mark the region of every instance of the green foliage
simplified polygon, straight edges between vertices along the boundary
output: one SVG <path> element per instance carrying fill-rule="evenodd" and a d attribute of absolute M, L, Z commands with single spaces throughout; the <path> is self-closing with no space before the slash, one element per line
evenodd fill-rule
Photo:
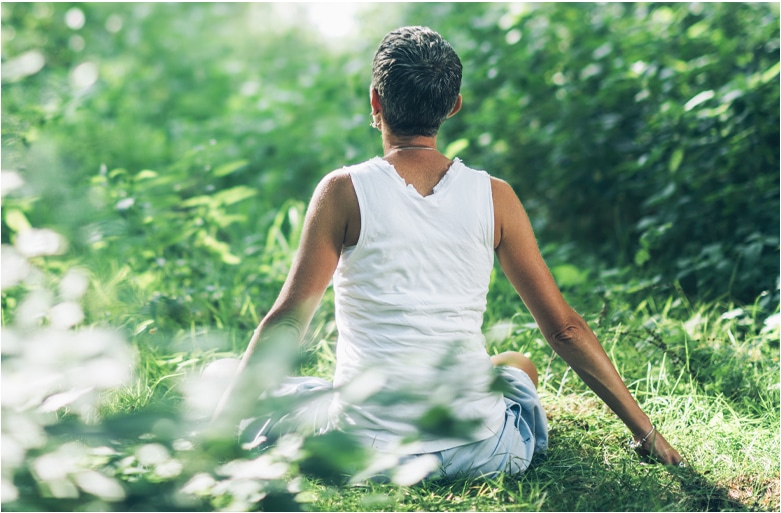
<path fill-rule="evenodd" d="M 771 4 L 513 4 L 422 4 L 369 6 L 354 43 L 327 45 L 304 22 L 306 6 L 290 6 L 294 26 L 282 22 L 281 4 L 87 4 L 3 3 L 2 8 L 2 296 L 3 434 L 2 497 L 4 510 L 530 510 L 778 510 L 779 328 L 778 295 L 778 7 Z M 225 384 L 225 372 L 279 292 L 300 241 L 306 199 L 323 173 L 381 151 L 377 135 L 368 125 L 368 61 L 382 34 L 396 25 L 433 22 L 463 56 L 465 109 L 443 127 L 441 148 L 510 181 L 521 195 L 543 242 L 543 253 L 569 301 L 587 318 L 642 406 L 692 465 L 679 473 L 640 464 L 624 445 L 625 430 L 552 352 L 500 271 L 493 274 L 484 324 L 490 351 L 521 350 L 537 362 L 552 434 L 549 455 L 520 477 L 418 483 L 426 467 L 376 459 L 343 433 L 288 435 L 266 450 L 244 450 L 232 436 L 206 428 L 204 412 Z M 333 296 L 329 289 L 313 321 L 297 371 L 330 378 L 334 364 Z M 470 429 L 443 406 L 432 405 L 420 428 L 433 433 L 462 435 Z M 288 359 L 269 353 L 264 366 L 267 382 L 290 367 Z M 278 400 L 253 403 L 257 410 L 283 413 L 301 405 Z M 389 484 L 364 481 L 372 469 L 388 473 Z"/>
<path fill-rule="evenodd" d="M 777 7 L 770 4 L 540 4 L 532 8 L 495 4 L 408 5 L 406 23 L 428 23 L 436 16 L 436 27 L 452 40 L 464 62 L 465 111 L 444 125 L 445 153 L 462 157 L 510 181 L 521 195 L 543 239 L 574 242 L 614 265 L 634 264 L 669 281 L 679 279 L 688 292 L 714 298 L 728 294 L 744 302 L 778 285 L 778 114 L 779 28 Z M 70 226 L 89 224 L 95 212 L 110 207 L 84 181 L 102 169 L 123 169 L 140 180 L 150 168 L 172 187 L 186 174 L 189 181 L 171 201 L 238 186 L 257 190 L 257 197 L 242 211 L 250 223 L 289 197 L 304 200 L 325 171 L 366 158 L 379 148 L 368 127 L 365 104 L 369 56 L 379 32 L 358 41 L 350 51 L 328 52 L 309 31 L 273 24 L 280 13 L 274 4 L 207 4 L 197 8 L 183 4 L 86 4 L 76 7 L 85 19 L 79 29 L 62 23 L 72 4 L 7 4 L 3 11 L 5 61 L 18 66 L 31 51 L 46 64 L 5 80 L 3 110 L 4 166 L 26 165 L 29 182 L 37 184 L 47 208 L 35 208 L 35 224 L 51 226 L 67 216 Z M 202 233 L 195 243 L 230 264 L 238 258 L 216 233 Z M 140 209 L 144 204 L 126 189 L 110 200 Z M 125 235 L 124 223 L 114 222 L 105 227 Z M 391 23 L 396 17 L 381 9 L 375 15 Z M 89 235 L 66 233 L 76 244 Z M 223 225 L 242 222 L 230 217 L 218 219 Z M 53 187 L 65 180 L 73 187 Z M 158 220 L 158 209 L 146 213 Z"/>
<path fill-rule="evenodd" d="M 680 279 L 689 292 L 712 298 L 725 294 L 749 302 L 762 291 L 777 289 L 779 205 L 779 20 L 777 6 L 769 4 L 617 4 L 567 3 L 515 6 L 475 4 L 442 6 L 437 28 L 453 40 L 464 62 L 464 111 L 445 126 L 445 131 L 471 143 L 463 155 L 513 183 L 528 208 L 542 239 L 573 242 L 596 253 L 612 265 L 636 264 L 669 280 Z M 416 20 L 425 21 L 430 7 L 419 7 Z"/>

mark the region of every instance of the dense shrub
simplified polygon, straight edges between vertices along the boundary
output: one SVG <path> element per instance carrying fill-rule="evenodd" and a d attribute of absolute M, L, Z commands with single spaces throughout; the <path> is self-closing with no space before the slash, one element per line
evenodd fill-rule
<path fill-rule="evenodd" d="M 610 265 L 636 264 L 671 281 L 678 278 L 687 290 L 709 296 L 728 294 L 749 302 L 760 292 L 777 288 L 779 229 L 779 7 L 768 4 L 563 4 L 519 7 L 473 5 L 443 6 L 438 28 L 454 40 L 465 62 L 465 110 L 446 127 L 446 132 L 471 142 L 464 154 L 512 183 L 536 220 L 541 238 L 559 242 L 572 241 L 602 256 Z"/>
<path fill-rule="evenodd" d="M 404 22 L 432 25 L 452 41 L 465 63 L 465 110 L 445 125 L 442 147 L 459 140 L 462 157 L 512 182 L 529 209 L 542 239 L 559 244 L 570 242 L 601 257 L 608 266 L 633 264 L 668 281 L 680 280 L 687 292 L 712 297 L 725 294 L 746 301 L 777 286 L 779 206 L 779 8 L 772 4 L 545 4 L 533 5 L 477 4 L 409 4 Z M 258 191 L 247 219 L 263 219 L 263 212 L 289 198 L 305 199 L 325 171 L 378 153 L 378 140 L 367 126 L 368 61 L 382 29 L 378 28 L 348 50 L 330 51 L 306 30 L 272 23 L 279 14 L 273 4 L 209 4 L 196 9 L 184 4 L 83 4 L 75 8 L 68 4 L 5 4 L 3 10 L 4 48 L 3 121 L 4 167 L 26 166 L 28 176 L 59 209 L 36 208 L 34 223 L 56 224 L 66 216 L 71 225 L 83 224 L 95 214 L 83 200 L 88 176 L 120 169 L 132 176 L 147 168 L 167 177 L 172 188 L 183 173 L 193 185 L 176 193 L 183 198 L 243 185 Z M 43 68 L 25 73 L 19 63 L 37 59 Z M 225 233 L 213 235 L 234 246 L 234 239 Z"/>

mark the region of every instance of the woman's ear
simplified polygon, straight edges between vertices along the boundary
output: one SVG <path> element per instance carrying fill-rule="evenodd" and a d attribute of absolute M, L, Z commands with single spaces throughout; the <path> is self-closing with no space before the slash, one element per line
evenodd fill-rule
<path fill-rule="evenodd" d="M 372 110 L 372 114 L 375 115 L 381 113 L 381 106 L 379 98 L 379 94 L 375 88 L 371 87 L 370 90 L 370 102 Z"/>
<path fill-rule="evenodd" d="M 454 106 L 450 113 L 449 112 L 448 118 L 453 116 L 459 112 L 461 110 L 462 106 L 462 96 L 463 95 L 459 94 L 456 101 Z"/>

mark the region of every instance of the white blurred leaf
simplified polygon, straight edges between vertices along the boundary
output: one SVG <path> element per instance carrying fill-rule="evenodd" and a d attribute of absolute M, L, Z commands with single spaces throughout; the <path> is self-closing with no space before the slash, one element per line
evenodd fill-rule
<path fill-rule="evenodd" d="M 65 17 L 65 22 L 68 27 L 73 30 L 79 30 L 85 25 L 86 19 L 84 14 L 82 10 L 76 7 L 73 7 L 66 12 Z"/>
<path fill-rule="evenodd" d="M 216 483 L 215 479 L 210 475 L 206 473 L 198 473 L 191 478 L 182 488 L 181 491 L 186 494 L 196 495 L 199 496 L 208 495 L 212 488 Z"/>
<path fill-rule="evenodd" d="M 39 480 L 46 481 L 52 481 L 65 478 L 73 470 L 73 461 L 62 454 L 56 452 L 43 455 L 37 458 L 33 462 L 32 469 Z"/>
<path fill-rule="evenodd" d="M 235 479 L 251 479 L 272 480 L 281 478 L 287 471 L 288 467 L 287 463 L 274 461 L 269 455 L 263 455 L 252 460 L 234 460 L 222 466 L 217 470 L 219 474 L 229 476 Z"/>
<path fill-rule="evenodd" d="M 23 299 L 17 308 L 16 315 L 16 323 L 21 326 L 34 326 L 38 324 L 41 319 L 45 317 L 48 312 L 53 300 L 53 295 L 48 289 L 39 289 L 31 292 Z M 50 354 L 42 354 L 41 356 L 47 359 L 52 355 Z"/>
<path fill-rule="evenodd" d="M 99 328 L 89 328 L 91 329 L 80 330 L 74 334 L 74 343 L 71 349 L 73 357 L 81 360 L 85 360 L 103 353 L 129 357 L 126 345 L 119 334 L 111 330 Z"/>
<path fill-rule="evenodd" d="M 402 486 L 410 486 L 419 482 L 438 468 L 439 464 L 438 458 L 431 454 L 426 454 L 417 457 L 399 466 L 394 473 L 392 480 L 395 484 Z"/>
<path fill-rule="evenodd" d="M 171 479 L 180 475 L 183 469 L 183 465 L 177 460 L 171 459 L 155 466 L 153 473 L 157 476 L 161 478 L 167 479 Z"/>
<path fill-rule="evenodd" d="M 136 457 L 141 465 L 150 466 L 160 464 L 169 460 L 170 456 L 167 449 L 163 445 L 155 443 L 150 444 L 146 444 L 138 448 L 135 452 Z"/>
<path fill-rule="evenodd" d="M 135 202 L 135 198 L 129 197 L 131 198 L 125 198 L 121 200 L 116 204 L 115 208 L 119 211 L 123 211 L 127 210 L 133 206 Z"/>
<path fill-rule="evenodd" d="M 399 458 L 397 455 L 388 453 L 378 452 L 374 452 L 368 466 L 363 470 L 353 475 L 350 480 L 350 484 L 357 484 L 363 482 L 388 470 L 394 467 L 398 464 Z"/>
<path fill-rule="evenodd" d="M 72 88 L 78 92 L 84 91 L 93 85 L 98 80 L 99 72 L 97 65 L 91 62 L 84 62 L 75 67 L 71 72 L 69 77 Z"/>
<path fill-rule="evenodd" d="M 687 102 L 684 106 L 684 111 L 689 111 L 701 104 L 713 98 L 715 95 L 714 91 L 710 90 L 706 90 L 696 95 Z"/>
<path fill-rule="evenodd" d="M 52 496 L 56 498 L 65 499 L 74 499 L 78 498 L 79 494 L 78 490 L 74 484 L 67 478 L 53 480 L 45 482 Z"/>
<path fill-rule="evenodd" d="M 172 446 L 175 451 L 188 451 L 194 449 L 194 445 L 191 440 L 183 439 L 178 439 L 173 442 Z"/>
<path fill-rule="evenodd" d="M 15 82 L 39 72 L 45 66 L 45 57 L 39 50 L 33 49 L 22 54 L 3 63 L 1 74 L 3 82 Z"/>
<path fill-rule="evenodd" d="M 0 481 L 0 502 L 12 502 L 18 499 L 18 491 L 16 487 L 9 481 L 2 477 L 2 481 Z"/>
<path fill-rule="evenodd" d="M 765 320 L 764 325 L 762 329 L 762 333 L 771 332 L 778 329 L 781 324 L 781 314 L 776 313 L 776 314 L 770 316 Z"/>
<path fill-rule="evenodd" d="M 382 389 L 387 380 L 385 374 L 379 369 L 371 369 L 366 372 L 360 374 L 340 388 L 340 393 L 345 402 L 354 404 L 362 402 Z"/>
<path fill-rule="evenodd" d="M 288 460 L 292 460 L 297 459 L 300 455 L 300 450 L 304 441 L 304 437 L 297 433 L 291 433 L 281 436 L 275 445 L 273 451 L 276 456 Z"/>
<path fill-rule="evenodd" d="M 727 312 L 726 312 L 720 316 L 720 319 L 725 320 L 733 319 L 740 316 L 744 314 L 744 310 L 741 308 L 736 308 Z"/>
<path fill-rule="evenodd" d="M 240 360 L 236 358 L 222 358 L 212 362 L 206 367 L 202 373 L 202 378 L 219 381 L 225 380 L 230 381 L 235 376 Z"/>
<path fill-rule="evenodd" d="M 78 389 L 60 393 L 51 396 L 47 398 L 40 407 L 40 411 L 47 412 L 53 412 L 59 410 L 59 409 L 72 403 L 92 390 L 92 388 L 86 388 L 82 389 Z"/>
<path fill-rule="evenodd" d="M 26 278 L 30 271 L 30 265 L 24 257 L 12 247 L 4 244 L 0 249 L 0 289 L 5 290 L 5 289 L 16 285 Z"/>
<path fill-rule="evenodd" d="M 64 253 L 67 248 L 67 241 L 59 234 L 49 229 L 39 229 L 34 228 L 24 231 L 18 234 L 15 245 L 17 250 L 24 256 L 31 257 L 49 255 L 56 255 Z"/>
<path fill-rule="evenodd" d="M 14 329 L 7 327 L 0 327 L 0 340 L 2 340 L 0 347 L 2 351 L 2 355 L 15 355 L 19 353 L 23 350 L 23 340 L 19 333 Z"/>
<path fill-rule="evenodd" d="M 77 473 L 74 477 L 79 487 L 86 492 L 108 501 L 118 501 L 125 498 L 125 492 L 122 486 L 114 479 L 92 470 L 86 470 Z"/>
<path fill-rule="evenodd" d="M 102 389 L 107 389 L 120 386 L 127 383 L 131 377 L 130 368 L 127 361 L 115 358 L 105 356 L 89 360 L 74 368 L 72 375 L 71 384 L 75 386 L 92 386 Z"/>
<path fill-rule="evenodd" d="M 26 451 L 16 439 L 4 433 L 0 441 L 0 455 L 3 468 L 16 468 L 24 462 L 24 458 Z"/>
<path fill-rule="evenodd" d="M 508 339 L 512 333 L 514 326 L 513 322 L 510 320 L 500 320 L 489 328 L 485 334 L 486 341 L 490 343 L 497 342 L 502 342 Z"/>
<path fill-rule="evenodd" d="M 59 286 L 60 294 L 65 300 L 79 300 L 85 293 L 89 285 L 89 278 L 86 271 L 78 268 L 73 268 L 68 270 L 60 282 Z"/>
<path fill-rule="evenodd" d="M 60 303 L 51 308 L 49 315 L 49 319 L 52 326 L 59 328 L 70 328 L 82 322 L 84 318 L 84 315 L 81 306 L 77 303 L 70 301 L 65 301 L 67 302 Z"/>

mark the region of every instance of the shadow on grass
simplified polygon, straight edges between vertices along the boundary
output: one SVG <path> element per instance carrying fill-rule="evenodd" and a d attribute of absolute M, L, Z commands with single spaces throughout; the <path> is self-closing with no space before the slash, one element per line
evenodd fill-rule
<path fill-rule="evenodd" d="M 728 488 L 717 483 L 690 467 L 669 467 L 641 462 L 629 448 L 615 449 L 615 444 L 603 441 L 553 436 L 547 458 L 518 478 L 519 487 L 542 487 L 546 495 L 540 510 L 547 511 L 768 511 L 773 501 L 749 492 L 741 494 L 736 488 Z M 765 483 L 766 492 L 771 488 Z"/>
<path fill-rule="evenodd" d="M 463 478 L 425 481 L 409 488 L 399 488 L 393 485 L 371 485 L 357 497 L 349 498 L 349 491 L 337 501 L 314 506 L 315 511 L 324 507 L 332 511 L 353 511 L 367 509 L 377 511 L 770 511 L 772 506 L 749 494 L 739 498 L 734 489 L 717 485 L 691 468 L 673 468 L 641 463 L 629 449 L 620 454 L 607 454 L 608 447 L 603 444 L 578 445 L 570 438 L 553 443 L 546 458 L 538 462 L 519 477 L 504 476 L 476 479 Z"/>

